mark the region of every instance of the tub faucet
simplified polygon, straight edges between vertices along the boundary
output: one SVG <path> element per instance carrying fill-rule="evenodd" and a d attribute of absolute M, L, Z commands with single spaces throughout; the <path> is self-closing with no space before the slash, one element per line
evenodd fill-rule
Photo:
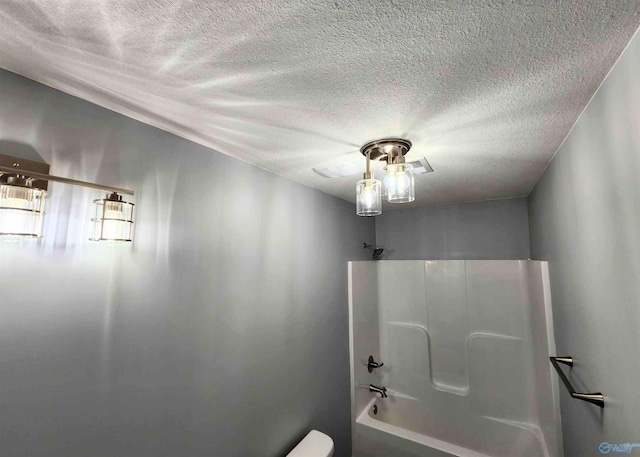
<path fill-rule="evenodd" d="M 388 396 L 386 392 L 388 390 L 384 387 L 378 387 L 372 384 L 369 387 L 369 391 L 379 393 L 381 396 L 381 398 L 387 398 Z"/>

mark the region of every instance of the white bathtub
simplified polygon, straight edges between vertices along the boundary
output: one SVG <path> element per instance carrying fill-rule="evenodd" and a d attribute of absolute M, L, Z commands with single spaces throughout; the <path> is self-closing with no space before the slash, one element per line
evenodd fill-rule
<path fill-rule="evenodd" d="M 460 414 L 454 411 L 448 414 L 433 410 L 421 400 L 392 396 L 385 399 L 373 399 L 362 413 L 357 417 L 355 435 L 359 441 L 357 457 L 371 456 L 382 457 L 397 457 L 400 450 L 407 456 L 440 457 L 549 457 L 542 432 L 529 424 L 511 422 L 493 418 L 468 415 L 463 420 L 459 420 Z"/>

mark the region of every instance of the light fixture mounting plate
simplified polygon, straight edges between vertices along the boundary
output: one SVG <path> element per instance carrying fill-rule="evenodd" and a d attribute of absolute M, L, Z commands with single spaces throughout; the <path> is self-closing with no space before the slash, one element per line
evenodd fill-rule
<path fill-rule="evenodd" d="M 366 157 L 369 152 L 371 160 L 386 161 L 390 151 L 396 151 L 397 155 L 402 154 L 404 157 L 410 149 L 413 144 L 408 140 L 400 138 L 382 138 L 384 139 L 375 140 L 367 143 L 360 148 L 360 152 Z"/>
<path fill-rule="evenodd" d="M 22 176 L 26 173 L 28 177 L 28 172 L 36 172 L 40 174 L 48 174 L 50 169 L 49 164 L 20 158 L 2 154 L 0 154 L 0 166 L 5 167 L 11 167 L 13 172 L 5 171 L 0 171 L 0 182 L 5 183 L 12 176 Z M 48 181 L 43 179 L 34 179 L 31 185 L 32 187 L 44 190 L 48 190 Z"/>

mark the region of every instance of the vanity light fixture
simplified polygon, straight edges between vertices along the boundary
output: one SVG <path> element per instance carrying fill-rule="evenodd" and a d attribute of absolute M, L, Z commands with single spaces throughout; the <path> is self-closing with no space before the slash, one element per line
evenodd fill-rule
<path fill-rule="evenodd" d="M 19 238 L 38 238 L 43 236 L 43 225 L 45 200 L 49 181 L 52 181 L 106 191 L 110 192 L 105 199 L 94 200 L 96 207 L 96 216 L 92 220 L 94 227 L 92 241 L 119 241 L 128 242 L 132 241 L 133 223 L 133 204 L 123 200 L 121 194 L 134 196 L 134 191 L 62 177 L 49 174 L 49 164 L 22 159 L 0 154 L 0 237 Z"/>
<path fill-rule="evenodd" d="M 369 160 L 387 161 L 386 175 L 383 181 L 384 185 L 384 191 L 388 202 L 393 203 L 405 203 L 415 201 L 414 169 L 413 165 L 405 162 L 405 156 L 410 149 L 412 145 L 410 141 L 399 138 L 385 138 L 378 140 L 372 141 L 361 147 L 360 151 L 367 159 L 367 172 L 369 169 Z"/>

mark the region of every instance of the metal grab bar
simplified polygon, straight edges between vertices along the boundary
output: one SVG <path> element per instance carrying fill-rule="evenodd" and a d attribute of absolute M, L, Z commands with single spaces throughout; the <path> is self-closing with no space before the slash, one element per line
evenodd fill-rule
<path fill-rule="evenodd" d="M 604 409 L 604 397 L 601 392 L 589 393 L 577 393 L 568 379 L 557 363 L 561 363 L 573 367 L 573 359 L 570 357 L 550 357 L 551 362 L 558 374 L 561 380 L 569 392 L 572 398 L 579 399 L 596 405 Z"/>

